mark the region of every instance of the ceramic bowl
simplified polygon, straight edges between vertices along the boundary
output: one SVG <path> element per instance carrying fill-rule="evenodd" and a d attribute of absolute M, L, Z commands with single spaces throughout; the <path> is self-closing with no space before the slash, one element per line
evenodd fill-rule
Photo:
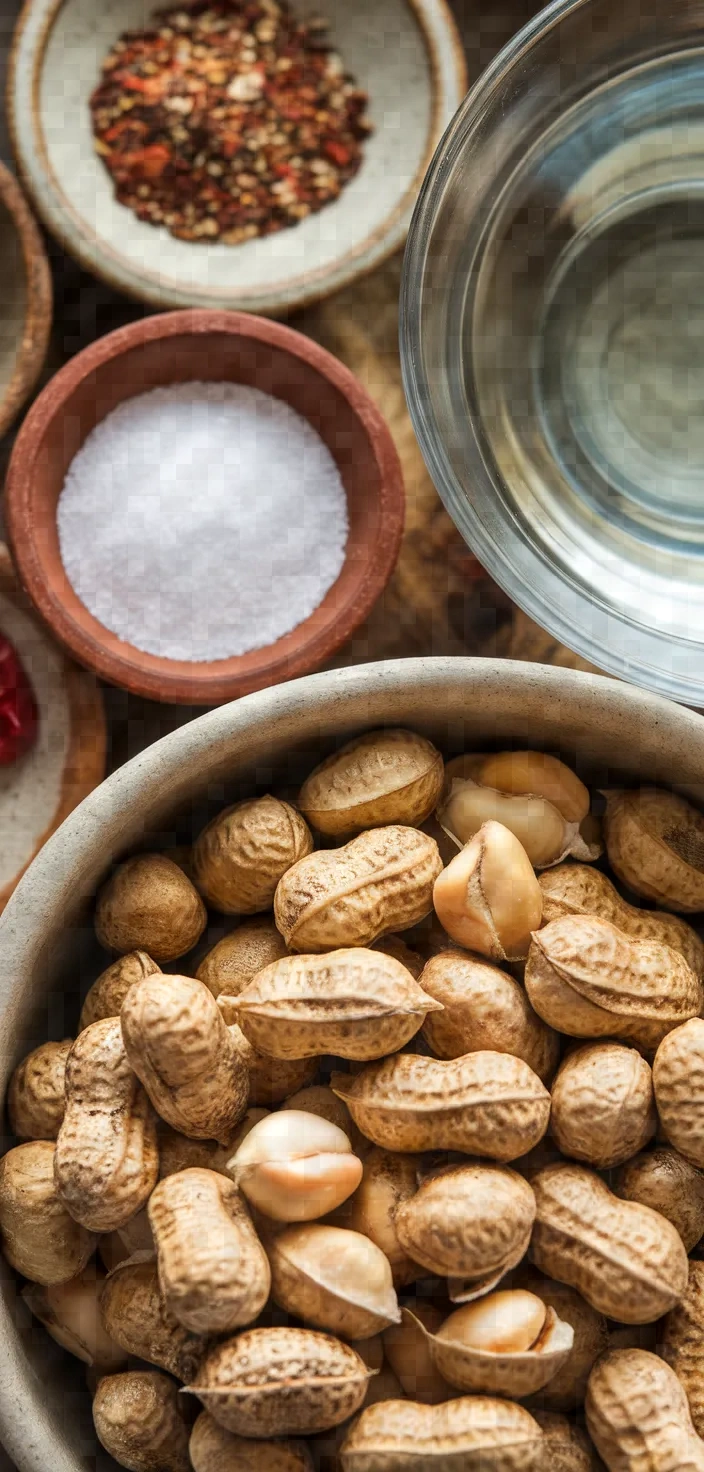
<path fill-rule="evenodd" d="M 111 179 L 93 149 L 88 100 L 98 80 L 102 60 L 122 30 L 143 26 L 157 3 L 140 0 L 29 0 L 17 28 L 8 94 L 15 153 L 29 192 L 46 226 L 82 265 L 117 289 L 160 307 L 229 307 L 276 315 L 327 295 L 372 268 L 403 244 L 417 191 L 435 147 L 467 88 L 464 55 L 446 0 L 326 0 L 322 8 L 347 67 L 371 97 L 370 114 L 376 130 L 365 147 L 365 161 L 358 175 L 336 203 L 290 230 L 237 247 L 185 243 L 143 222 L 114 200 Z"/>
<path fill-rule="evenodd" d="M 50 271 L 42 237 L 20 187 L 8 169 L 0 162 L 0 258 L 2 262 L 2 283 L 0 287 L 0 437 L 10 427 L 32 390 L 42 369 L 48 347 L 52 318 L 52 288 Z"/>
<path fill-rule="evenodd" d="M 26 591 L 55 634 L 78 661 L 112 683 L 149 698 L 175 703 L 213 705 L 309 671 L 326 661 L 367 616 L 394 568 L 403 528 L 404 494 L 400 463 L 387 426 L 363 387 L 343 365 L 311 340 L 276 322 L 232 313 L 184 312 L 144 319 L 103 338 L 72 359 L 48 384 L 27 416 L 13 449 L 5 487 L 6 522 L 13 555 Z M 313 425 L 335 458 L 347 495 L 350 530 L 342 573 L 311 616 L 275 643 L 242 656 L 202 663 L 182 662 L 146 654 L 112 634 L 86 608 L 69 583 L 60 556 L 56 510 L 67 469 L 92 428 L 121 402 L 153 387 L 193 380 L 230 381 L 252 385 L 286 401 Z"/>
<path fill-rule="evenodd" d="M 0 921 L 0 1088 L 3 1098 L 11 1069 L 41 1039 L 67 1036 L 76 1025 L 80 996 L 101 966 L 89 952 L 92 928 L 86 906 L 113 861 L 137 844 L 188 839 L 209 810 L 203 799 L 219 804 L 279 782 L 294 783 L 336 744 L 367 727 L 408 725 L 426 734 L 447 752 L 498 745 L 538 746 L 559 752 L 599 786 L 628 777 L 679 784 L 703 800 L 704 721 L 691 712 L 618 682 L 574 671 L 509 661 L 417 658 L 324 673 L 258 694 L 205 715 L 160 741 L 103 783 L 47 844 L 24 877 Z M 5 1267 L 0 1305 L 0 1436 L 21 1472 L 108 1472 L 115 1464 L 96 1452 L 81 1365 L 60 1352 L 24 1314 L 13 1273 Z"/>

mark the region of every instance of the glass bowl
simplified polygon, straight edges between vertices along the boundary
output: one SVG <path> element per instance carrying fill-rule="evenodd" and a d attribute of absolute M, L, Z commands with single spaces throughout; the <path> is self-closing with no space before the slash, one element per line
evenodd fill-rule
<path fill-rule="evenodd" d="M 685 702 L 704 706 L 704 7 L 700 0 L 682 0 L 673 8 L 663 0 L 557 0 L 515 36 L 471 90 L 435 154 L 416 207 L 406 254 L 401 300 L 401 350 L 407 398 L 416 433 L 435 485 L 465 539 L 497 583 L 537 622 L 599 667 Z"/>

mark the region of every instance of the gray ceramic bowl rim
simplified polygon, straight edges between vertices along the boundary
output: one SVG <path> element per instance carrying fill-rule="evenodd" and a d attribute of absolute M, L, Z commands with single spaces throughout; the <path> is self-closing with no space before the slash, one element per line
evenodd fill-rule
<path fill-rule="evenodd" d="M 673 700 L 704 706 L 704 677 L 701 666 L 701 645 L 638 623 L 591 595 L 564 570 L 551 562 L 540 542 L 520 538 L 511 515 L 502 509 L 500 472 L 486 463 L 476 442 L 467 446 L 466 483 L 480 489 L 471 499 L 459 483 L 439 435 L 424 387 L 423 348 L 419 307 L 426 254 L 447 176 L 490 102 L 498 77 L 516 68 L 536 42 L 570 15 L 589 7 L 591 0 L 553 0 L 509 40 L 469 91 L 440 142 L 425 177 L 411 221 L 404 262 L 400 299 L 400 342 L 403 383 L 410 416 L 427 467 L 442 500 L 468 546 L 497 583 L 533 620 L 570 648 L 615 676 L 639 683 Z"/>
<path fill-rule="evenodd" d="M 111 824 L 118 853 L 130 820 L 155 800 L 189 791 L 197 780 L 205 755 L 216 753 L 223 763 L 246 765 L 248 742 L 262 729 L 270 746 L 305 737 L 309 742 L 379 725 L 417 722 L 420 728 L 440 719 L 457 722 L 478 711 L 485 726 L 512 720 L 527 741 L 540 721 L 548 745 L 559 730 L 564 745 L 576 744 L 586 723 L 604 745 L 614 742 L 627 768 L 631 751 L 645 763 L 658 766 L 657 752 L 678 763 L 684 791 L 695 792 L 704 772 L 704 720 L 692 712 L 617 681 L 571 669 L 492 659 L 419 658 L 384 662 L 318 674 L 253 694 L 202 716 L 160 740 L 107 779 L 68 818 L 30 866 L 0 920 L 0 1013 L 4 1078 L 18 1060 L 17 1025 L 23 995 L 45 960 L 49 944 L 61 933 L 76 890 L 99 856 L 105 869 L 105 828 Z M 72 1456 L 57 1434 L 58 1413 L 50 1409 L 46 1392 L 26 1358 L 12 1317 L 12 1294 L 0 1301 L 0 1438 L 21 1472 L 83 1472 L 92 1461 Z M 611 721 L 612 737 L 603 737 Z M 659 775 L 648 766 L 653 781 Z"/>
<path fill-rule="evenodd" d="M 190 291 L 161 281 L 151 273 L 140 273 L 81 221 L 63 195 L 44 148 L 39 121 L 39 77 L 49 34 L 65 0 L 26 0 L 13 35 L 7 82 L 7 115 L 14 156 L 25 187 L 42 222 L 69 255 L 112 288 L 159 308 L 216 307 L 249 311 L 265 315 L 282 315 L 314 304 L 376 269 L 405 244 L 417 194 L 446 118 L 452 114 L 467 89 L 467 68 L 464 50 L 448 0 L 406 0 L 420 30 L 429 55 L 433 105 L 425 156 L 412 183 L 389 211 L 387 218 L 362 242 L 330 265 L 298 274 L 276 292 L 255 288 L 228 296 L 202 288 Z"/>

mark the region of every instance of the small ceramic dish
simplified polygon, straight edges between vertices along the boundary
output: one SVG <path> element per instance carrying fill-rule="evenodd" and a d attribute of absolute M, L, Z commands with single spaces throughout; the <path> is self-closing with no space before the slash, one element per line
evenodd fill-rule
<path fill-rule="evenodd" d="M 14 764 L 0 768 L 0 913 L 33 857 L 73 809 L 101 782 L 105 774 L 106 730 L 101 692 L 92 678 L 76 668 L 55 645 L 21 593 L 6 546 L 0 543 L 0 632 L 12 642 L 32 687 L 39 712 L 39 729 L 35 745 Z"/>
<path fill-rule="evenodd" d="M 6 523 L 16 565 L 27 593 L 52 630 L 78 661 L 114 684 L 148 698 L 176 703 L 213 705 L 316 669 L 349 637 L 368 614 L 395 566 L 403 528 L 405 502 L 401 466 L 387 425 L 362 386 L 342 364 L 313 341 L 283 325 L 243 314 L 193 311 L 149 317 L 106 336 L 72 359 L 49 383 L 28 413 L 13 448 L 5 486 Z M 314 426 L 337 462 L 347 498 L 349 533 L 341 574 L 311 616 L 275 643 L 241 656 L 210 662 L 175 661 L 142 652 L 110 632 L 84 607 L 68 580 L 60 555 L 56 509 L 69 465 L 94 426 L 122 402 L 151 388 L 196 380 L 249 384 L 285 401 Z"/>
<path fill-rule="evenodd" d="M 276 316 L 323 297 L 371 269 L 404 243 L 418 189 L 437 143 L 467 89 L 463 48 L 445 0 L 324 0 L 320 10 L 331 23 L 331 37 L 346 65 L 370 97 L 369 116 L 376 130 L 366 144 L 362 169 L 336 202 L 291 229 L 237 246 L 195 244 L 174 239 L 166 230 L 142 222 L 114 199 L 112 181 L 94 149 L 88 103 L 106 53 L 123 30 L 142 27 L 160 0 L 46 0 L 29 0 L 18 23 L 8 86 L 10 123 L 17 160 L 28 190 L 46 226 L 82 265 L 117 289 L 159 307 L 227 307 Z"/>
<path fill-rule="evenodd" d="M 2 284 L 0 288 L 0 435 L 5 434 L 26 401 L 41 371 L 47 351 L 52 319 L 52 287 L 49 265 L 40 232 L 16 179 L 0 162 L 0 258 L 2 262 Z"/>

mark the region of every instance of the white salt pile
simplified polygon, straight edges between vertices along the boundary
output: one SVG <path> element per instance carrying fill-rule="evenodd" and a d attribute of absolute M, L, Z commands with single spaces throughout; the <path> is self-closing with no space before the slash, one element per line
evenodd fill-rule
<path fill-rule="evenodd" d="M 93 430 L 70 466 L 58 505 L 60 551 L 69 581 L 90 612 L 108 629 L 144 652 L 176 660 L 207 661 L 241 655 L 269 644 L 295 628 L 315 610 L 342 570 L 348 531 L 346 498 L 335 460 L 312 426 L 285 403 L 258 390 L 236 384 L 193 382 L 150 391 L 124 402 Z"/>

